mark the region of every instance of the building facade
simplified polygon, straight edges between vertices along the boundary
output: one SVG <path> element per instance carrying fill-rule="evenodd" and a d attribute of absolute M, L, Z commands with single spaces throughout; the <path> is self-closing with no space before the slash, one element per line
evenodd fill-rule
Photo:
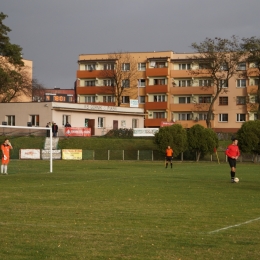
<path fill-rule="evenodd" d="M 91 129 L 91 135 L 100 136 L 104 135 L 111 130 L 115 130 L 121 128 L 144 128 L 144 114 L 142 108 L 130 108 L 124 107 L 106 106 L 95 104 L 81 104 L 57 102 L 20 102 L 18 103 L 0 103 L 0 121 L 2 125 L 19 126 L 34 126 L 45 127 L 49 122 L 53 122 L 57 124 L 59 128 L 59 136 L 64 136 L 65 124 L 70 123 L 72 127 L 86 127 Z"/>
<path fill-rule="evenodd" d="M 129 85 L 122 85 L 124 89 L 120 97 L 121 101 L 120 107 L 131 107 L 131 100 L 138 100 L 138 107 L 144 109 L 145 115 L 144 127 L 159 127 L 165 122 L 179 123 L 185 128 L 189 128 L 196 124 L 200 124 L 206 127 L 206 117 L 209 106 L 216 93 L 216 90 L 210 77 L 202 76 L 194 76 L 192 71 L 200 69 L 204 64 L 194 63 L 191 57 L 195 53 L 185 54 L 178 54 L 171 51 L 164 51 L 160 52 L 128 53 L 136 61 L 133 63 L 129 62 L 121 63 L 120 68 L 123 72 L 132 70 L 131 65 L 133 65 L 136 72 L 136 76 Z M 242 60 L 237 69 L 246 73 L 230 78 L 215 102 L 213 108 L 213 115 L 211 119 L 211 126 L 217 132 L 236 132 L 246 120 L 256 120 L 256 108 L 255 95 L 259 78 L 254 71 L 254 64 Z M 77 103 L 116 106 L 116 93 L 113 83 L 109 74 L 104 72 L 109 70 L 113 71 L 119 61 L 111 54 L 84 54 L 79 55 L 76 86 Z"/>

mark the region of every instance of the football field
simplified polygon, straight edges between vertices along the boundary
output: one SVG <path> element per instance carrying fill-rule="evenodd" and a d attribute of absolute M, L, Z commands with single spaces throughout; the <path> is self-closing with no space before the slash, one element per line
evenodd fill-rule
<path fill-rule="evenodd" d="M 49 173 L 49 161 L 11 160 L 8 175 L 0 175 L 0 229 L 0 259 L 90 259 L 116 259 L 165 260 L 234 259 L 260 259 L 260 165 L 251 163 L 238 163 L 237 172 L 240 182 L 236 184 L 230 183 L 229 167 L 227 163 L 188 163 L 174 162 L 173 169 L 169 168 L 165 169 L 164 162 L 128 161 L 53 161 L 53 173 Z"/>

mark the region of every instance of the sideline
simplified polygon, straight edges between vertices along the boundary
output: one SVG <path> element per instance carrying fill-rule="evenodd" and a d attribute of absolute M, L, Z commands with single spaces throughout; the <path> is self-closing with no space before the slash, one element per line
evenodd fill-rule
<path fill-rule="evenodd" d="M 238 224 L 226 227 L 216 230 L 209 232 L 207 233 L 210 234 L 217 233 L 217 232 L 229 229 L 235 227 L 237 227 L 243 225 L 248 224 L 252 222 L 260 220 L 260 216 L 259 218 L 254 219 Z"/>

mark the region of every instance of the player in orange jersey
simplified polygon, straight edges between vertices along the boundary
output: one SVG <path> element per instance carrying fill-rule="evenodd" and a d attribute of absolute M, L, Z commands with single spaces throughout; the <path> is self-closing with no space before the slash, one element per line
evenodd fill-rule
<path fill-rule="evenodd" d="M 173 152 L 173 151 L 169 145 L 166 150 L 165 155 L 166 156 L 165 159 L 165 168 L 169 167 L 168 166 L 168 163 L 170 163 L 172 169 L 172 166 Z"/>
<path fill-rule="evenodd" d="M 8 174 L 7 171 L 7 166 L 10 160 L 10 149 L 14 149 L 13 148 L 11 144 L 7 138 L 6 138 L 4 142 L 1 146 L 2 159 L 1 170 L 1 174 Z"/>

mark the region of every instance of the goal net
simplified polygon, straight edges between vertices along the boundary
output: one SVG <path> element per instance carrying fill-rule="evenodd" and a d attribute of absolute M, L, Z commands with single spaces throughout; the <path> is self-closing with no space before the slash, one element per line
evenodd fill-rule
<path fill-rule="evenodd" d="M 27 159 L 41 159 L 41 151 L 43 148 L 48 150 L 50 166 L 50 173 L 54 172 L 53 171 L 53 147 L 52 128 L 44 127 L 34 127 L 30 126 L 28 127 L 22 126 L 18 126 L 0 125 L 0 143 L 2 144 L 7 137 L 12 144 L 13 148 L 11 155 L 11 159 L 20 159 L 21 155 L 21 151 L 25 151 L 29 149 L 31 158 Z M 47 140 L 49 144 L 48 148 L 44 148 Z M 26 139 L 29 142 L 25 142 Z M 25 155 L 24 158 L 22 159 L 26 159 Z M 40 156 L 40 158 L 37 157 Z"/>

